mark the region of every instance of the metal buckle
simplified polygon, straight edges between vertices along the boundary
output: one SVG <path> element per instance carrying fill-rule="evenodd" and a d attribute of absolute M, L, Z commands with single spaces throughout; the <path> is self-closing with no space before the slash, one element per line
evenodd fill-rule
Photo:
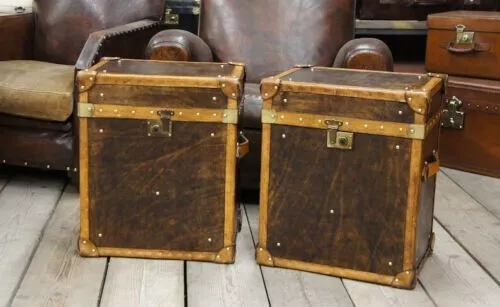
<path fill-rule="evenodd" d="M 343 123 L 344 122 L 333 120 L 325 120 L 325 124 L 328 126 L 327 131 L 327 148 L 348 149 L 352 149 L 353 143 L 353 133 L 349 132 L 339 131 L 338 130 Z"/>

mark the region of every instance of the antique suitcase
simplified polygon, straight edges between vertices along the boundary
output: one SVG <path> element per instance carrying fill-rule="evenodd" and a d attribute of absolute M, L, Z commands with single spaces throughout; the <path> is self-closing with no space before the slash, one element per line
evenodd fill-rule
<path fill-rule="evenodd" d="M 233 263 L 235 255 L 235 241 L 238 225 L 238 204 L 235 199 L 236 182 L 237 144 L 237 130 L 244 66 L 238 64 L 170 62 L 105 58 L 100 63 L 78 74 L 79 102 L 78 100 L 80 167 L 81 222 L 79 249 L 82 256 L 117 256 L 210 261 L 221 263 Z"/>
<path fill-rule="evenodd" d="M 164 20 L 166 25 L 166 28 L 171 29 L 180 29 L 188 31 L 194 34 L 199 34 L 199 22 L 200 16 L 201 0 L 165 0 L 165 16 Z"/>
<path fill-rule="evenodd" d="M 500 81 L 449 76 L 447 97 L 441 123 L 440 156 L 443 166 L 495 177 L 500 177 Z"/>
<path fill-rule="evenodd" d="M 463 9 L 464 10 L 474 10 L 493 11 L 498 9 L 499 0 L 358 0 L 359 13 L 359 18 L 365 20 L 426 20 L 429 14 Z"/>
<path fill-rule="evenodd" d="M 500 79 L 500 12 L 477 12 L 457 11 L 430 15 L 428 19 L 428 32 L 426 48 L 426 67 L 428 71 L 453 75 L 474 77 L 490 79 Z"/>
<path fill-rule="evenodd" d="M 378 283 L 401 288 L 413 288 L 420 268 L 432 250 L 433 242 L 432 226 L 435 188 L 435 176 L 439 168 L 438 151 L 439 123 L 445 78 L 437 75 L 395 73 L 314 67 L 293 69 L 275 77 L 264 79 L 261 84 L 263 101 L 262 119 L 263 123 L 259 237 L 256 253 L 257 262 L 263 265 L 295 269 Z"/>

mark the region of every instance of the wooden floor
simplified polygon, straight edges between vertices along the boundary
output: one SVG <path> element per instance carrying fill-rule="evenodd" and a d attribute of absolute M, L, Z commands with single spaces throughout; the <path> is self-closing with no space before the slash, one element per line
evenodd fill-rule
<path fill-rule="evenodd" d="M 76 253 L 76 243 L 79 226 L 79 199 L 74 186 L 67 183 L 64 176 L 47 173 L 0 170 L 0 306 L 228 306 L 458 306 L 500 306 L 500 180 L 447 169 L 438 174 L 438 188 L 436 197 L 435 228 L 436 237 L 435 252 L 423 268 L 417 287 L 414 291 L 403 290 L 316 274 L 258 266 L 254 260 L 254 245 L 257 234 L 258 206 L 246 205 L 243 229 L 237 240 L 237 259 L 235 265 L 223 265 L 195 262 L 114 258 L 81 258 Z"/>

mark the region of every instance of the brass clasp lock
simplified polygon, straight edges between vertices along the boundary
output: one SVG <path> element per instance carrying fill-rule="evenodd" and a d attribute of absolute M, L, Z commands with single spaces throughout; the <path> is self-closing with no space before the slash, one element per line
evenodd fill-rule
<path fill-rule="evenodd" d="M 163 137 L 167 136 L 171 138 L 172 134 L 173 123 L 171 118 L 174 114 L 174 111 L 158 111 L 158 115 L 160 116 L 160 120 L 152 120 L 148 121 L 148 136 Z"/>
<path fill-rule="evenodd" d="M 470 31 L 463 31 L 466 29 L 465 25 L 460 24 L 456 26 L 456 44 L 472 44 L 474 41 L 474 32 Z"/>
<path fill-rule="evenodd" d="M 325 124 L 327 125 L 327 148 L 350 149 L 352 149 L 353 143 L 353 133 L 349 132 L 342 131 L 338 131 L 343 122 L 335 120 L 325 120 Z"/>
<path fill-rule="evenodd" d="M 165 10 L 165 14 L 164 19 L 165 24 L 176 25 L 180 24 L 179 23 L 179 14 L 174 13 L 171 11 L 173 10 L 168 8 L 168 9 Z"/>
<path fill-rule="evenodd" d="M 454 95 L 452 98 L 446 101 L 445 108 L 442 113 L 441 126 L 445 128 L 459 129 L 463 129 L 464 123 L 464 119 L 465 115 L 463 111 L 459 111 L 464 103 Z"/>

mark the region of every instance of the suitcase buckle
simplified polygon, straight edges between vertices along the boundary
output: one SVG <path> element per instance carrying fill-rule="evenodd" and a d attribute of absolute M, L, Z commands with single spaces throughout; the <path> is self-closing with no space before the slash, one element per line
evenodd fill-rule
<path fill-rule="evenodd" d="M 348 149 L 352 149 L 353 141 L 353 133 L 349 132 L 342 131 L 338 131 L 340 127 L 343 123 L 342 121 L 332 120 L 325 120 L 325 124 L 327 125 L 327 148 Z"/>
<path fill-rule="evenodd" d="M 456 44 L 473 44 L 474 40 L 474 35 L 475 33 L 471 31 L 463 31 L 466 29 L 465 25 L 460 24 L 456 26 Z"/>
<path fill-rule="evenodd" d="M 166 137 L 164 136 L 172 137 L 172 131 L 173 123 L 171 118 L 174 114 L 174 111 L 158 111 L 158 115 L 160 116 L 160 120 L 152 120 L 148 121 L 148 136 L 159 137 Z"/>
<path fill-rule="evenodd" d="M 446 99 L 445 108 L 442 113 L 441 126 L 445 128 L 459 129 L 463 129 L 464 121 L 464 112 L 460 110 L 463 104 L 463 102 L 455 96 L 450 99 Z"/>

